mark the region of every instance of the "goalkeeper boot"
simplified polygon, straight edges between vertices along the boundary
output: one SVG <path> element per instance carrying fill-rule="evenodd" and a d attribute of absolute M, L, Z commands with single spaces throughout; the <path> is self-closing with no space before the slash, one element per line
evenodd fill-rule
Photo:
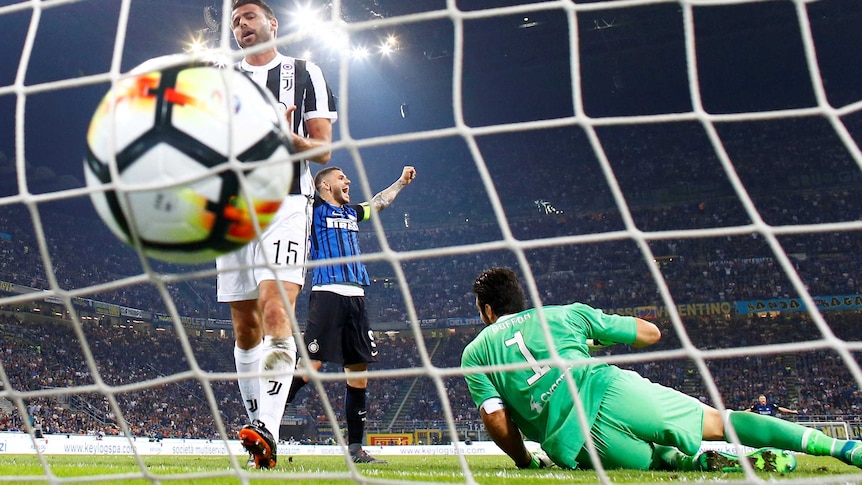
<path fill-rule="evenodd" d="M 263 422 L 259 420 L 254 420 L 251 424 L 244 426 L 239 433 L 239 438 L 243 447 L 254 457 L 255 467 L 259 469 L 268 469 L 275 468 L 277 459 L 277 450 L 275 441 L 272 435 L 267 429 Z"/>
<path fill-rule="evenodd" d="M 388 462 L 386 460 L 382 460 L 375 458 L 362 449 L 361 445 L 355 444 L 351 444 L 348 449 L 353 462 L 359 464 L 385 464 Z"/>
<path fill-rule="evenodd" d="M 759 471 L 770 472 L 788 473 L 796 469 L 797 463 L 796 457 L 788 451 L 774 448 L 762 448 L 749 453 L 744 456 L 751 464 L 754 469 Z M 738 455 L 712 450 L 708 450 L 697 457 L 698 468 L 705 471 L 716 471 L 727 472 L 744 471 Z"/>

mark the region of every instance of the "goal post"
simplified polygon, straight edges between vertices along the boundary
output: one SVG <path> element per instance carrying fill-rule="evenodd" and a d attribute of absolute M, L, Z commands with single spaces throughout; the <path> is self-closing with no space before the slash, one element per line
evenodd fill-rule
<path fill-rule="evenodd" d="M 838 439 L 859 439 L 860 436 L 857 428 L 856 432 L 851 432 L 851 427 L 847 422 L 843 421 L 797 421 L 798 424 L 817 429 L 829 436 Z"/>

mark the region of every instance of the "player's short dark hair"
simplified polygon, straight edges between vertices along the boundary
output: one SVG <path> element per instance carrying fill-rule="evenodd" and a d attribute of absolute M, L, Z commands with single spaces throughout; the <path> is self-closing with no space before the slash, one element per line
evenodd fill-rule
<path fill-rule="evenodd" d="M 526 301 L 525 294 L 516 274 L 508 268 L 496 267 L 484 271 L 477 277 L 473 285 L 473 291 L 476 295 L 478 304 L 482 307 L 487 304 L 499 316 L 521 312 L 526 309 Z"/>
<path fill-rule="evenodd" d="M 340 168 L 335 166 L 331 166 L 325 168 L 321 170 L 315 175 L 314 182 L 315 189 L 319 191 L 320 190 L 320 186 L 324 178 L 330 173 L 337 170 L 339 171 L 343 170 Z"/>
<path fill-rule="evenodd" d="M 234 0 L 232 4 L 232 11 L 242 6 L 250 4 L 255 5 L 261 8 L 265 13 L 268 19 L 275 18 L 275 14 L 273 10 L 267 3 L 262 0 Z"/>

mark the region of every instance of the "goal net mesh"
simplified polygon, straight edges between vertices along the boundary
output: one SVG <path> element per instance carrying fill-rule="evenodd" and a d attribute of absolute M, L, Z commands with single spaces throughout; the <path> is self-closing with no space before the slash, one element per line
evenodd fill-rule
<path fill-rule="evenodd" d="M 523 277 L 531 305 L 579 302 L 656 322 L 665 336 L 658 345 L 637 351 L 616 346 L 595 355 L 723 409 L 747 409 L 762 394 L 829 433 L 860 437 L 860 353 L 862 187 L 862 115 L 862 5 L 855 0 L 789 1 L 652 0 L 515 2 L 399 1 L 311 2 L 321 22 L 300 21 L 293 2 L 270 0 L 280 19 L 279 51 L 318 62 L 339 97 L 333 161 L 353 179 L 353 200 L 365 200 L 397 179 L 404 164 L 417 167 L 417 180 L 359 234 L 363 257 L 373 280 L 365 296 L 381 354 L 369 371 L 367 445 L 430 444 L 488 440 L 459 368 L 461 350 L 481 329 L 470 287 L 479 271 L 506 265 Z M 201 48 L 238 60 L 226 12 L 230 1 L 1 1 L 0 140 L 0 432 L 128 435 L 130 440 L 171 438 L 233 440 L 246 419 L 234 373 L 229 311 L 217 301 L 213 265 L 174 265 L 148 260 L 113 238 L 92 209 L 82 173 L 86 129 L 97 102 L 119 77 L 148 58 Z M 342 445 L 344 372 L 328 365 L 286 410 L 282 439 Z M 242 457 L 233 456 L 215 475 L 249 477 Z M 307 288 L 298 301 L 295 322 L 300 330 L 307 314 Z M 367 481 L 366 472 L 349 464 L 338 478 Z M 62 482 L 40 452 L 41 479 Z M 474 481 L 468 461 L 460 454 L 461 483 Z M 137 454 L 137 477 L 157 481 Z M 298 478 L 284 466 L 277 477 Z M 514 466 L 501 456 L 500 468 Z"/>

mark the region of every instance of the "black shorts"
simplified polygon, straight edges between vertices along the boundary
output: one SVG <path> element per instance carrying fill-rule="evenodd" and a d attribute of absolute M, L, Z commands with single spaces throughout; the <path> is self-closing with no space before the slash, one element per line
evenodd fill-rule
<path fill-rule="evenodd" d="M 304 341 L 311 359 L 346 365 L 377 362 L 378 349 L 368 321 L 364 296 L 344 296 L 326 291 L 312 291 L 309 301 L 309 314 L 304 336 Z"/>

